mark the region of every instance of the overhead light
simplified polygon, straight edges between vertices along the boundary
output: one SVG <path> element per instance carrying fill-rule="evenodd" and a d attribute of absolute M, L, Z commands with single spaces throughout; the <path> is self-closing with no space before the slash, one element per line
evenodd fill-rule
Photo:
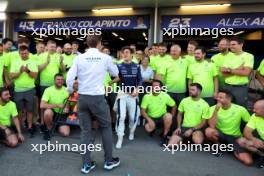
<path fill-rule="evenodd" d="M 58 38 L 54 38 L 57 40 L 62 40 L 64 39 Z"/>
<path fill-rule="evenodd" d="M 27 36 L 21 34 L 18 36 L 22 37 L 26 37 Z"/>
<path fill-rule="evenodd" d="M 50 11 L 27 11 L 26 14 L 31 15 L 49 15 L 47 16 L 54 15 L 61 15 L 64 13 L 62 11 L 58 10 L 52 10 Z"/>
<path fill-rule="evenodd" d="M 241 31 L 234 33 L 234 35 L 238 35 L 244 33 L 246 31 Z"/>
<path fill-rule="evenodd" d="M 0 20 L 5 20 L 6 18 L 6 14 L 4 12 L 0 12 Z"/>
<path fill-rule="evenodd" d="M 75 39 L 83 41 L 85 39 L 81 38 L 77 38 Z"/>
<path fill-rule="evenodd" d="M 39 41 L 43 41 L 43 39 L 38 38 L 34 38 L 34 39 Z"/>
<path fill-rule="evenodd" d="M 105 12 L 120 11 L 130 11 L 134 9 L 132 8 L 104 8 L 100 9 L 92 9 L 92 12 Z"/>
<path fill-rule="evenodd" d="M 124 38 L 120 37 L 118 38 L 123 41 L 124 41 Z"/>
<path fill-rule="evenodd" d="M 144 32 L 142 33 L 144 37 L 146 37 L 146 33 Z"/>
<path fill-rule="evenodd" d="M 116 37 L 118 37 L 118 34 L 114 32 L 112 32 L 112 36 L 113 35 Z"/>
<path fill-rule="evenodd" d="M 146 42 L 148 39 L 146 36 L 145 38 Z"/>
<path fill-rule="evenodd" d="M 7 7 L 8 3 L 7 1 L 3 1 L 1 2 L 0 3 L 0 12 L 5 12 Z"/>
<path fill-rule="evenodd" d="M 217 7 L 228 7 L 232 5 L 230 4 L 195 4 L 197 5 L 193 4 L 195 5 L 181 5 L 180 8 L 185 9 L 195 9 L 193 8 L 197 9 L 204 8 L 208 8 L 212 7 L 210 8 L 214 7 L 212 8 Z"/>

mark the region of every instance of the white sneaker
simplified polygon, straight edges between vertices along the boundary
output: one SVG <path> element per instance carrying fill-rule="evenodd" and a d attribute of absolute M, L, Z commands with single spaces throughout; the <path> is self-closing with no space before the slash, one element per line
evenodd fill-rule
<path fill-rule="evenodd" d="M 129 140 L 134 140 L 134 133 L 130 133 L 129 136 Z"/>
<path fill-rule="evenodd" d="M 118 137 L 117 144 L 116 142 L 116 147 L 117 149 L 121 149 L 122 147 L 123 137 Z"/>

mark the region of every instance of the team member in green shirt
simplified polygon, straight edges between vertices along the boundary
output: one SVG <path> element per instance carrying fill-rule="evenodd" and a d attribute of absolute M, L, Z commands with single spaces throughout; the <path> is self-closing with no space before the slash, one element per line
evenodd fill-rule
<path fill-rule="evenodd" d="M 175 144 L 179 144 L 182 139 L 185 138 L 191 138 L 194 143 L 197 144 L 202 144 L 204 139 L 204 136 L 202 130 L 205 126 L 206 124 L 206 120 L 208 117 L 208 113 L 209 107 L 208 103 L 203 100 L 200 95 L 201 95 L 202 87 L 200 84 L 196 83 L 192 83 L 189 88 L 189 97 L 183 99 L 180 104 L 178 108 L 177 123 L 177 128 L 174 132 L 168 144 L 171 145 Z"/>
<path fill-rule="evenodd" d="M 61 72 L 65 72 L 65 68 L 63 56 L 59 55 L 61 54 L 56 53 L 56 42 L 52 40 L 49 40 L 47 43 L 47 47 L 48 51 L 40 55 L 38 59 L 39 59 L 39 64 L 38 68 L 40 73 L 40 88 L 41 96 L 42 96 L 44 91 L 46 88 L 51 86 L 54 85 L 54 77 L 57 73 Z"/>
<path fill-rule="evenodd" d="M 44 134 L 44 139 L 49 141 L 50 137 L 50 132 L 52 128 L 53 124 L 52 125 L 53 120 L 58 113 L 63 113 L 68 111 L 68 108 L 66 104 L 65 106 L 66 101 L 69 96 L 69 94 L 67 90 L 63 85 L 64 83 L 64 79 L 62 74 L 58 73 L 54 76 L 54 80 L 55 84 L 46 89 L 45 90 L 41 100 L 40 108 L 45 110 L 44 111 L 44 121 L 47 128 L 47 129 Z M 70 132 L 70 128 L 67 124 L 62 124 L 59 128 L 59 133 L 63 136 L 69 136 Z M 62 120 L 66 121 L 66 115 Z M 66 108 L 63 110 L 62 112 L 62 108 Z"/>
<path fill-rule="evenodd" d="M 24 141 L 24 137 L 22 134 L 20 125 L 17 115 L 18 117 L 18 114 L 15 103 L 11 101 L 10 102 L 10 97 L 11 97 L 8 89 L 5 88 L 0 91 L 0 115 L 1 113 L 0 120 L 0 141 L 4 143 L 8 146 L 11 147 L 13 147 L 17 146 L 18 142 L 18 141 L 23 142 Z M 15 135 L 15 130 L 18 133 L 16 134 Z"/>
<path fill-rule="evenodd" d="M 261 161 L 260 159 L 259 166 L 260 168 L 264 168 L 264 100 L 258 100 L 254 105 L 254 110 L 253 108 L 254 113 L 251 117 L 249 121 L 244 129 L 244 134 L 245 138 L 249 141 L 246 142 L 247 144 L 246 148 L 254 152 L 259 154 L 261 157 Z"/>
<path fill-rule="evenodd" d="M 217 75 L 218 75 L 216 67 L 214 63 L 209 63 L 209 62 L 205 60 L 206 53 L 204 48 L 202 47 L 197 47 L 195 50 L 195 56 L 196 62 L 191 64 L 188 70 L 187 77 L 189 80 L 189 85 L 192 83 L 198 83 L 202 86 L 202 90 L 201 97 L 211 106 L 215 104 L 215 100 L 214 99 L 216 96 L 218 92 L 218 79 Z"/>
<path fill-rule="evenodd" d="M 250 118 L 249 112 L 243 107 L 239 105 L 232 103 L 233 96 L 231 92 L 227 90 L 221 90 L 218 95 L 217 100 L 217 104 L 211 107 L 210 106 L 209 115 L 210 119 L 208 121 L 209 126 L 206 130 L 206 137 L 215 143 L 225 143 L 232 146 L 234 153 L 235 157 L 246 165 L 251 165 L 253 161 L 251 155 L 247 151 L 242 148 L 243 144 L 242 143 L 243 140 L 242 135 L 240 128 L 242 120 L 245 122 L 248 122 Z M 221 154 L 221 150 L 217 155 L 219 156 Z"/>
<path fill-rule="evenodd" d="M 168 94 L 173 98 L 176 103 L 176 104 L 180 104 L 181 100 L 185 97 L 187 84 L 187 72 L 189 63 L 186 59 L 182 59 L 181 54 L 181 47 L 178 45 L 172 45 L 170 49 L 170 54 L 171 58 L 170 61 L 165 62 L 164 65 L 159 71 L 158 75 L 160 75 L 162 81 L 163 79 L 168 90 Z"/>
<path fill-rule="evenodd" d="M 22 114 L 24 110 L 27 113 L 28 131 L 29 132 L 31 137 L 33 137 L 34 133 L 34 131 L 32 127 L 33 123 L 33 115 L 35 104 L 35 99 L 34 97 L 36 93 L 35 88 L 35 81 L 37 77 L 38 73 L 38 69 L 36 64 L 32 55 L 30 55 L 28 47 L 22 45 L 19 49 L 19 56 L 18 58 L 14 58 L 12 62 L 11 61 L 10 72 L 10 77 L 14 82 L 14 100 L 17 106 L 19 113 L 19 119 L 22 125 L 23 119 Z"/>
<path fill-rule="evenodd" d="M 8 75 L 6 75 L 6 73 L 4 71 L 4 61 L 3 50 L 3 46 L 4 45 L 0 44 L 0 90 L 2 90 L 6 85 L 7 87 L 6 82 L 7 79 L 8 81 Z"/>
<path fill-rule="evenodd" d="M 172 123 L 172 119 L 175 114 L 176 110 L 176 106 L 175 101 L 166 93 L 161 91 L 162 82 L 158 80 L 153 80 L 152 85 L 152 93 L 148 94 L 146 94 L 143 98 L 141 105 L 141 113 L 143 117 L 147 120 L 147 122 L 145 126 L 145 130 L 152 135 L 157 127 L 160 125 L 163 125 L 163 136 L 161 141 L 161 145 L 163 145 L 167 143 L 167 135 L 170 129 Z M 171 112 L 172 113 L 167 113 L 167 106 L 172 107 Z"/>
<path fill-rule="evenodd" d="M 195 50 L 199 45 L 197 41 L 191 40 L 188 42 L 187 49 L 187 56 L 186 54 L 183 58 L 187 60 L 189 63 L 190 64 L 194 63 L 196 62 L 194 54 Z"/>
<path fill-rule="evenodd" d="M 160 79 L 157 76 L 159 72 L 159 70 L 164 66 L 164 62 L 165 63 L 171 59 L 170 55 L 167 54 L 167 45 L 163 43 L 160 43 L 158 47 L 158 52 L 159 54 L 154 61 L 154 66 L 152 68 L 155 74 L 154 78 L 156 79 Z M 164 83 L 164 80 L 161 81 Z"/>
<path fill-rule="evenodd" d="M 264 88 L 264 59 L 263 59 L 260 64 L 256 72 L 256 79 L 259 81 L 263 88 Z"/>
<path fill-rule="evenodd" d="M 253 68 L 254 62 L 254 56 L 251 54 L 244 51 L 243 50 L 243 45 L 244 41 L 242 38 L 234 37 L 230 39 L 230 47 L 232 53 L 233 51 L 234 55 L 235 56 L 231 58 L 226 60 L 221 68 L 222 73 L 225 78 L 225 84 L 224 89 L 226 89 L 232 92 L 235 98 L 235 102 L 240 105 L 245 107 L 247 106 L 248 90 L 249 76 Z"/>
<path fill-rule="evenodd" d="M 76 54 L 73 54 L 72 51 L 72 47 L 70 43 L 65 43 L 63 49 L 64 53 L 62 55 L 64 60 L 63 61 L 65 67 L 64 78 L 65 79 L 66 79 L 67 73 L 68 71 L 71 67 L 73 63 L 73 61 L 76 56 Z"/>
<path fill-rule="evenodd" d="M 154 43 L 151 48 L 152 50 L 152 54 L 150 56 L 150 61 L 149 65 L 152 69 L 152 71 L 155 67 L 155 62 L 159 55 L 158 50 L 158 46 L 160 46 L 156 43 Z"/>
<path fill-rule="evenodd" d="M 213 57 L 212 55 L 211 61 L 216 65 L 218 73 L 219 87 L 221 89 L 223 88 L 224 84 L 224 79 L 223 77 L 220 69 L 223 65 L 225 61 L 225 60 L 232 59 L 233 53 L 229 51 L 229 48 L 230 42 L 227 38 L 223 38 L 219 41 L 218 45 L 218 49 L 220 53 L 216 54 Z"/>

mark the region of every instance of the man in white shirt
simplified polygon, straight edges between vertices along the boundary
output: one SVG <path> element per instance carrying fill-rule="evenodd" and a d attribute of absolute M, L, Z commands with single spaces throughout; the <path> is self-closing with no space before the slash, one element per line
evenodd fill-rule
<path fill-rule="evenodd" d="M 111 76 L 117 77 L 118 71 L 117 67 L 113 63 L 111 57 L 103 53 L 98 50 L 101 46 L 101 36 L 95 35 L 89 35 L 87 38 L 87 44 L 90 48 L 83 54 L 79 55 L 75 58 L 72 66 L 67 75 L 67 85 L 69 90 L 72 90 L 74 82 L 77 78 L 78 84 L 78 94 L 79 92 L 78 105 L 79 109 L 78 110 L 80 120 L 81 136 L 81 144 L 88 146 L 92 144 L 92 138 L 91 134 L 92 128 L 92 117 L 94 117 L 98 122 L 101 130 L 103 142 L 103 146 L 105 153 L 105 158 L 104 169 L 110 170 L 116 167 L 120 164 L 119 158 L 112 158 L 112 137 L 111 118 L 109 109 L 106 101 L 104 96 L 105 90 L 103 83 L 106 73 L 109 72 Z M 90 156 L 90 152 L 88 149 L 87 152 L 82 155 L 83 161 L 83 166 L 81 170 L 84 173 L 89 173 L 95 166 L 95 162 L 91 160 Z"/>

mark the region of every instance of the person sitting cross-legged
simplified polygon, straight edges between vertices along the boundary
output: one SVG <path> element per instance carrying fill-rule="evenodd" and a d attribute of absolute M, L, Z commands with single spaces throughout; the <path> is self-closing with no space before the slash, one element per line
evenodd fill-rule
<path fill-rule="evenodd" d="M 174 100 L 166 93 L 161 91 L 162 84 L 161 81 L 157 80 L 153 80 L 152 85 L 152 93 L 148 94 L 146 94 L 143 98 L 141 105 L 141 113 L 143 117 L 147 120 L 147 122 L 145 126 L 145 130 L 152 135 L 157 127 L 158 126 L 162 124 L 163 126 L 163 136 L 161 142 L 161 146 L 167 143 L 167 136 L 170 129 L 172 123 L 172 119 L 175 114 L 176 110 L 176 104 Z M 171 113 L 167 113 L 167 106 L 173 107 L 171 109 Z"/>
<path fill-rule="evenodd" d="M 171 145 L 176 145 L 180 143 L 184 138 L 191 138 L 194 144 L 202 144 L 204 140 L 204 136 L 203 131 L 202 131 L 206 124 L 206 120 L 208 117 L 209 106 L 207 102 L 201 98 L 201 95 L 202 87 L 200 84 L 196 83 L 192 83 L 189 87 L 189 92 L 190 96 L 182 100 L 179 105 L 177 119 L 177 128 L 174 132 L 168 144 Z"/>
<path fill-rule="evenodd" d="M 47 127 L 47 129 L 44 133 L 44 137 L 42 137 L 46 140 L 50 140 L 51 135 L 50 133 L 53 126 L 53 123 L 54 119 L 63 113 L 67 113 L 68 111 L 68 107 L 65 103 L 69 96 L 69 92 L 67 91 L 66 87 L 63 86 L 64 82 L 63 74 L 57 73 L 54 78 L 55 80 L 55 85 L 50 87 L 45 90 L 41 100 L 40 108 L 45 110 L 44 111 L 44 122 Z M 70 132 L 70 128 L 69 125 L 66 125 L 62 123 L 60 123 L 59 129 L 59 133 L 63 136 L 69 136 Z M 63 118 L 60 120 L 65 121 L 66 121 L 66 116 L 62 116 Z M 63 111 L 62 108 L 66 108 Z"/>

